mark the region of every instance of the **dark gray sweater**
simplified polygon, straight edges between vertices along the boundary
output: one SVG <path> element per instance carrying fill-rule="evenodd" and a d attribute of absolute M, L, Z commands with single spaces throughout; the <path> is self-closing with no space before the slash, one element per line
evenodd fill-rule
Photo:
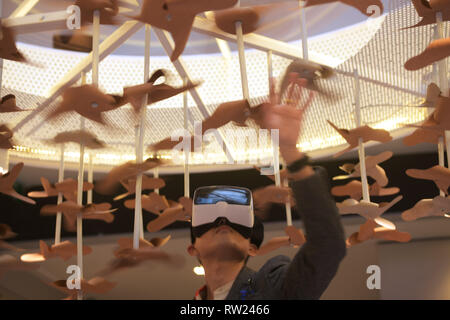
<path fill-rule="evenodd" d="M 345 238 L 337 207 L 331 195 L 326 170 L 321 167 L 314 167 L 315 175 L 302 180 L 294 181 L 290 183 L 298 208 L 298 210 L 305 227 L 307 241 L 299 250 L 292 261 L 286 256 L 279 255 L 267 261 L 261 269 L 257 272 L 247 267 L 243 268 L 234 282 L 226 300 L 299 299 L 319 299 L 337 272 L 339 264 L 346 254 Z"/>

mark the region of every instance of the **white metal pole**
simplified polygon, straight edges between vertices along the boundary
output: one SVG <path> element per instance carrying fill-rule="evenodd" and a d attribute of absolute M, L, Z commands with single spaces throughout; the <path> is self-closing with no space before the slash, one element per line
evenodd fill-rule
<path fill-rule="evenodd" d="M 273 156 L 273 162 L 275 182 L 275 186 L 282 186 L 280 172 L 279 167 L 280 169 L 279 148 L 279 134 L 274 132 L 270 132 L 272 142 Z M 270 81 L 273 76 L 273 74 L 272 51 L 268 51 L 267 54 L 268 67 L 269 87 L 270 91 Z M 287 226 L 292 226 L 292 220 L 291 205 L 289 201 L 285 205 Z M 288 181 L 284 179 L 283 184 L 284 186 L 288 186 Z"/>
<path fill-rule="evenodd" d="M 307 37 L 306 18 L 304 5 L 305 1 L 299 1 L 300 11 L 300 17 L 301 31 L 302 49 L 303 55 L 303 59 L 308 60 L 309 60 L 308 47 Z"/>
<path fill-rule="evenodd" d="M 64 179 L 64 153 L 65 145 L 61 143 L 60 150 L 60 159 L 58 175 L 58 182 L 62 182 Z M 55 240 L 55 244 L 59 244 L 61 240 L 61 233 L 62 217 L 62 213 L 58 212 L 56 216 Z M 57 203 L 58 205 L 62 203 L 63 199 L 63 197 L 62 193 L 58 193 Z"/>
<path fill-rule="evenodd" d="M 362 138 L 359 138 L 358 145 L 358 152 L 360 164 L 361 177 L 363 200 L 370 203 L 370 199 L 369 190 L 367 176 L 366 168 L 365 155 L 364 143 Z M 354 88 L 355 110 L 356 126 L 358 127 L 362 126 L 361 112 L 360 103 L 360 83 L 358 71 L 355 68 L 354 73 Z"/>
<path fill-rule="evenodd" d="M 185 157 L 184 162 L 184 196 L 189 198 L 190 194 L 190 185 L 189 164 L 190 148 L 184 148 L 184 153 Z M 188 97 L 187 92 L 186 90 L 183 94 L 184 121 L 185 137 L 184 139 L 189 139 L 189 144 L 184 141 L 185 143 L 185 147 L 187 143 L 191 148 L 190 143 L 190 138 L 188 134 L 189 130 L 188 125 Z M 184 85 L 187 85 L 188 80 L 184 77 Z"/>
<path fill-rule="evenodd" d="M 82 220 L 82 214 L 81 212 L 77 214 L 77 224 L 76 228 L 77 236 L 77 264 L 80 270 L 80 279 L 83 279 L 83 243 Z M 83 193 L 84 171 L 84 162 L 85 146 L 81 142 L 80 147 L 79 167 L 78 174 L 77 197 L 77 204 L 81 206 L 83 203 Z M 80 120 L 80 129 L 83 130 L 85 129 L 85 120 L 81 115 Z M 83 86 L 86 82 L 86 77 L 85 73 L 82 73 L 81 79 L 81 83 Z M 77 298 L 78 300 L 82 300 L 83 296 L 81 291 L 78 291 Z"/>
<path fill-rule="evenodd" d="M 242 23 L 241 21 L 236 21 L 235 25 L 236 27 L 237 43 L 238 47 L 239 59 L 241 76 L 241 80 L 243 95 L 244 99 L 249 99 L 249 94 L 248 81 L 246 69 L 245 50 L 243 38 Z"/>
<path fill-rule="evenodd" d="M 93 154 L 91 153 L 89 153 L 88 173 L 88 181 L 89 183 L 93 183 Z M 93 202 L 93 190 L 88 190 L 87 193 L 87 204 L 92 204 Z"/>
<path fill-rule="evenodd" d="M 135 217 L 134 225 L 133 246 L 134 250 L 139 248 L 139 239 L 143 237 L 142 206 L 142 173 L 137 175 L 136 180 L 136 186 Z M 140 122 L 138 130 L 138 143 L 136 147 L 136 163 L 143 163 L 144 145 L 144 130 L 147 106 L 148 96 L 145 94 L 142 103 L 140 118 Z M 147 83 L 149 79 L 150 57 L 150 48 L 151 32 L 150 25 L 146 25 L 145 30 L 145 46 L 144 69 L 144 83 Z"/>
<path fill-rule="evenodd" d="M 153 177 L 155 178 L 159 178 L 159 171 L 158 167 L 157 167 L 153 169 Z M 159 189 L 155 189 L 154 192 L 157 194 L 159 194 Z"/>

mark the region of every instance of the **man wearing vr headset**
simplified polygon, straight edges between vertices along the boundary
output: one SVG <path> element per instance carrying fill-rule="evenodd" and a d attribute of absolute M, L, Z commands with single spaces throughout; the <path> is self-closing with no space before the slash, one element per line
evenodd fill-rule
<path fill-rule="evenodd" d="M 305 110 L 310 105 L 312 94 L 301 110 L 291 105 L 281 105 L 272 85 L 270 102 L 260 106 L 255 122 L 263 129 L 279 129 L 279 139 L 280 153 L 287 164 L 289 185 L 298 206 L 298 210 L 305 227 L 307 241 L 298 251 L 292 261 L 288 257 L 280 255 L 268 260 L 258 272 L 246 267 L 247 258 L 255 256 L 263 240 L 263 225 L 253 216 L 253 204 L 250 190 L 244 188 L 223 186 L 205 187 L 197 189 L 194 195 L 191 232 L 191 244 L 188 248 L 188 253 L 198 259 L 204 268 L 206 284 L 196 292 L 195 299 L 235 300 L 284 299 L 319 299 L 335 275 L 339 265 L 346 253 L 345 237 L 336 205 L 330 193 L 327 175 L 325 169 L 320 167 L 311 167 L 308 163 L 308 157 L 296 147 Z"/>

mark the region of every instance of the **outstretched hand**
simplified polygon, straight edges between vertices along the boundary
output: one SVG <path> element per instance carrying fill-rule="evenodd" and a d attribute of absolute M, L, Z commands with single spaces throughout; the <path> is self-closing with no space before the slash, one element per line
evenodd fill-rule
<path fill-rule="evenodd" d="M 290 75 L 290 85 L 288 88 L 286 103 L 282 104 L 280 93 L 276 91 L 275 85 L 275 81 L 271 79 L 269 101 L 261 105 L 258 111 L 252 117 L 259 126 L 263 129 L 279 129 L 279 142 L 280 150 L 287 149 L 296 149 L 296 145 L 299 137 L 305 112 L 310 105 L 313 99 L 314 93 L 310 92 L 306 102 L 303 103 L 300 108 L 296 108 L 302 98 L 302 92 L 307 83 L 305 79 L 298 78 L 298 74 L 294 73 Z"/>

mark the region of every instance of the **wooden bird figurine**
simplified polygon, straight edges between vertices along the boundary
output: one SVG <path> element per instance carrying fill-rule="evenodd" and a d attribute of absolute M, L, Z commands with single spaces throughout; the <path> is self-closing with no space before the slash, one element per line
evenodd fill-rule
<path fill-rule="evenodd" d="M 369 219 L 364 224 L 360 226 L 359 232 L 353 233 L 346 241 L 347 248 L 354 246 L 368 240 L 373 239 L 380 239 L 389 241 L 402 242 L 409 242 L 411 239 L 411 235 L 406 232 L 401 232 L 397 230 L 393 230 L 383 227 L 376 227 L 377 223 L 373 220 Z"/>
<path fill-rule="evenodd" d="M 332 157 L 336 158 L 358 146 L 359 138 L 362 138 L 363 142 L 371 141 L 375 141 L 379 142 L 384 143 L 391 141 L 392 137 L 388 131 L 381 129 L 374 129 L 366 125 L 351 130 L 343 129 L 336 127 L 331 121 L 327 120 L 328 123 L 346 140 L 349 145 L 347 148 L 337 153 Z"/>
<path fill-rule="evenodd" d="M 122 97 L 115 96 L 117 105 L 123 105 L 127 103 L 131 104 L 135 112 L 139 113 L 143 104 L 143 99 L 147 94 L 147 106 L 172 97 L 196 87 L 201 83 L 189 83 L 180 87 L 174 87 L 169 85 L 164 82 L 159 84 L 154 83 L 161 77 L 167 78 L 166 71 L 160 69 L 155 71 L 147 83 L 140 85 L 124 88 Z"/>
<path fill-rule="evenodd" d="M 115 18 L 119 12 L 119 6 L 117 0 L 76 0 L 75 5 L 80 6 L 81 16 L 81 24 L 85 25 L 89 23 L 93 23 L 93 15 L 95 10 L 99 10 L 100 14 L 100 24 L 113 25 L 119 23 Z"/>
<path fill-rule="evenodd" d="M 366 156 L 366 174 L 372 178 L 376 180 L 376 183 L 381 187 L 385 187 L 388 183 L 388 178 L 384 169 L 379 166 L 378 164 L 387 160 L 392 157 L 393 153 L 390 151 L 386 151 L 374 156 Z M 357 177 L 361 177 L 360 163 L 355 165 L 353 164 L 347 163 L 339 167 L 342 170 L 349 174 L 345 176 L 339 176 L 333 177 L 333 180 L 339 180 Z"/>
<path fill-rule="evenodd" d="M 136 163 L 132 161 L 123 164 L 115 167 L 107 174 L 105 178 L 97 183 L 95 187 L 95 191 L 101 194 L 107 195 L 113 193 L 120 182 L 121 181 L 125 181 L 132 178 L 136 178 L 137 175 L 143 173 L 160 165 L 166 163 L 163 160 L 155 158 L 147 158 L 144 162 L 140 163 Z"/>
<path fill-rule="evenodd" d="M 418 179 L 432 180 L 441 191 L 448 195 L 448 189 L 450 185 L 450 169 L 442 166 L 437 165 L 430 168 L 424 170 L 418 169 L 407 169 L 406 174 L 411 177 Z"/>
<path fill-rule="evenodd" d="M 166 30 L 171 33 L 175 46 L 171 56 L 171 61 L 175 61 L 184 50 L 191 31 L 195 16 L 200 13 L 207 11 L 212 11 L 230 8 L 236 4 L 238 0 L 201 0 L 181 1 L 159 0 L 142 0 L 141 14 L 130 18 L 146 23 L 158 28 Z"/>
<path fill-rule="evenodd" d="M 3 254 L 5 255 L 0 255 L 0 280 L 4 275 L 5 273 L 9 271 L 24 270 L 28 271 L 35 270 L 39 269 L 40 265 L 37 263 L 25 263 L 21 261 L 17 258 L 13 256 L 8 254 Z"/>
<path fill-rule="evenodd" d="M 5 26 L 6 25 L 1 24 L 0 35 L 1 35 L 0 40 L 0 58 L 13 61 L 20 62 L 27 62 L 27 59 L 23 55 L 17 48 L 15 42 L 15 37 L 13 32 L 10 28 Z"/>
<path fill-rule="evenodd" d="M 272 21 L 278 17 L 289 14 L 291 11 L 298 10 L 298 6 L 293 6 L 287 3 L 272 3 L 274 4 L 270 4 L 242 7 L 234 7 L 214 12 L 214 20 L 217 27 L 227 33 L 236 35 L 236 22 L 241 22 L 243 34 L 255 32 L 262 27 L 268 22 Z"/>
<path fill-rule="evenodd" d="M 362 200 L 359 202 L 353 199 L 348 199 L 340 203 L 336 203 L 338 210 L 341 215 L 350 214 L 358 214 L 367 219 L 371 219 L 381 225 L 390 229 L 395 229 L 395 225 L 391 222 L 386 219 L 379 217 L 397 203 L 404 197 L 398 196 L 387 204 L 379 204 Z"/>
<path fill-rule="evenodd" d="M 340 186 L 336 186 L 331 189 L 332 195 L 337 196 L 351 196 L 349 197 L 358 201 L 362 198 L 362 183 L 357 180 L 353 180 L 348 183 L 344 185 Z M 378 183 L 376 182 L 369 186 L 369 196 L 385 196 L 392 195 L 397 193 L 401 190 L 396 187 L 388 188 L 384 188 L 380 187 Z"/>
<path fill-rule="evenodd" d="M 162 196 L 154 192 L 153 192 L 148 195 L 143 194 L 141 200 L 143 209 L 154 214 L 158 215 L 164 210 L 168 208 L 169 208 L 169 204 L 165 196 Z M 135 199 L 129 199 L 131 200 L 126 200 L 124 203 L 125 207 L 131 209 L 135 208 Z"/>
<path fill-rule="evenodd" d="M 404 66 L 406 70 L 413 71 L 421 69 L 445 58 L 450 56 L 450 38 L 445 38 L 432 41 L 423 52 L 416 56 L 411 58 L 406 62 Z M 450 7 L 450 1 L 449 4 Z"/>
<path fill-rule="evenodd" d="M 82 206 L 72 201 L 65 201 L 60 204 L 56 205 L 46 205 L 42 207 L 40 211 L 41 215 L 53 215 L 58 212 L 62 212 L 67 221 L 66 227 L 69 231 L 74 230 L 77 217 L 78 214 L 81 213 L 83 219 L 100 220 L 109 223 L 113 222 L 114 218 L 113 212 L 117 211 L 117 209 L 111 209 L 111 205 L 109 203 L 91 204 L 86 205 Z"/>
<path fill-rule="evenodd" d="M 121 249 L 116 251 L 115 254 L 117 258 L 113 259 L 109 265 L 103 270 L 98 273 L 102 276 L 107 276 L 119 271 L 139 266 L 143 263 L 149 261 L 156 261 L 172 267 L 179 268 L 183 267 L 185 263 L 185 259 L 183 256 L 175 254 L 169 254 L 161 250 L 158 247 L 146 246 L 138 249 L 128 248 Z"/>
<path fill-rule="evenodd" d="M 190 221 L 192 214 L 192 201 L 190 198 L 182 197 L 179 199 L 179 203 L 172 203 L 172 206 L 165 208 L 163 212 L 156 218 L 151 221 L 147 224 L 147 231 L 152 232 L 156 232 L 161 230 L 167 226 L 177 221 Z"/>
<path fill-rule="evenodd" d="M 148 241 L 148 240 L 140 238 L 139 241 L 139 248 L 158 248 L 162 247 L 170 240 L 171 236 L 169 234 L 167 237 L 163 238 L 153 238 Z M 117 242 L 119 246 L 119 247 L 114 253 L 116 257 L 119 257 L 121 252 L 124 252 L 121 250 L 128 249 L 132 249 L 133 247 L 133 238 L 120 238 Z"/>
<path fill-rule="evenodd" d="M 14 95 L 10 94 L 8 94 L 1 99 L 0 109 L 0 113 L 4 113 L 17 112 L 30 111 L 19 108 L 16 104 L 16 98 Z"/>
<path fill-rule="evenodd" d="M 54 244 L 49 247 L 44 241 L 40 240 L 39 242 L 40 248 L 40 253 L 36 253 L 24 254 L 20 257 L 21 261 L 29 263 L 42 262 L 52 258 L 60 257 L 65 261 L 69 260 L 72 257 L 77 255 L 77 245 L 72 243 L 69 241 L 64 241 L 58 244 Z M 83 246 L 83 256 L 91 253 L 93 249 L 87 246 Z"/>
<path fill-rule="evenodd" d="M 82 144 L 86 147 L 92 149 L 100 149 L 106 147 L 105 143 L 97 139 L 95 135 L 85 130 L 77 130 L 73 131 L 68 131 L 57 134 L 51 141 L 53 143 L 65 143 L 72 142 Z"/>
<path fill-rule="evenodd" d="M 280 248 L 286 246 L 292 246 L 297 248 L 305 243 L 306 239 L 302 231 L 298 229 L 293 226 L 288 226 L 284 229 L 287 236 L 281 237 L 275 237 L 271 239 L 260 247 L 257 252 L 258 256 L 267 254 Z"/>
<path fill-rule="evenodd" d="M 258 107 L 251 108 L 247 100 L 239 100 L 235 101 L 223 103 L 217 107 L 213 114 L 202 122 L 201 127 L 202 136 L 207 130 L 213 129 L 217 129 L 231 122 L 239 126 L 246 126 L 245 121 L 258 111 Z M 179 144 L 183 142 L 183 137 L 181 137 L 177 140 L 173 141 L 171 137 L 169 137 L 149 146 L 147 150 L 151 151 L 168 150 L 172 149 Z M 198 136 L 192 136 L 189 143 L 190 143 L 191 152 L 197 151 L 194 147 L 202 144 L 195 139 L 199 140 Z"/>
<path fill-rule="evenodd" d="M 262 218 L 265 218 L 269 207 L 271 203 L 285 204 L 290 202 L 291 206 L 295 206 L 295 201 L 292 196 L 292 190 L 288 187 L 279 186 L 273 185 L 269 185 L 252 191 L 253 203 L 255 210 L 255 214 Z"/>
<path fill-rule="evenodd" d="M 379 0 L 339 0 L 339 3 L 340 2 L 353 7 L 357 9 L 363 14 L 369 16 L 373 15 L 373 11 L 368 9 L 372 6 L 376 6 L 380 9 L 380 13 L 382 13 L 384 9 L 383 3 Z M 306 3 L 305 7 L 307 7 L 324 4 L 333 2 L 337 2 L 338 0 L 307 0 Z"/>
<path fill-rule="evenodd" d="M 432 199 L 423 199 L 417 202 L 414 207 L 410 209 L 403 212 L 401 216 L 403 220 L 408 221 L 412 221 L 416 220 L 420 218 L 432 216 L 441 216 L 450 217 L 450 198 L 448 197 L 437 196 Z"/>
<path fill-rule="evenodd" d="M 13 185 L 21 171 L 24 165 L 24 163 L 20 162 L 22 163 L 17 163 L 10 171 L 2 175 L 0 175 L 0 193 L 2 193 L 18 199 L 25 202 L 32 204 L 36 204 L 37 203 L 33 200 L 18 193 L 14 190 Z"/>
<path fill-rule="evenodd" d="M 302 59 L 297 59 L 292 61 L 286 69 L 283 76 L 280 87 L 280 92 L 281 96 L 285 95 L 291 81 L 292 74 L 296 74 L 298 78 L 306 80 L 306 84 L 301 85 L 310 90 L 318 92 L 329 98 L 336 98 L 337 94 L 333 93 L 327 92 L 319 88 L 317 82 L 321 79 L 326 79 L 331 78 L 334 74 L 334 70 L 330 67 Z"/>
<path fill-rule="evenodd" d="M 164 187 L 165 186 L 165 182 L 163 179 L 159 178 L 154 178 L 143 175 L 142 178 L 142 186 L 141 191 L 147 190 L 160 189 Z M 117 196 L 113 199 L 115 201 L 120 200 L 126 197 L 135 193 L 136 189 L 136 180 L 137 179 L 133 178 L 125 181 L 121 181 L 122 186 L 127 190 L 127 192 Z"/>
<path fill-rule="evenodd" d="M 411 0 L 419 17 L 422 18 L 420 22 L 415 25 L 409 28 L 427 25 L 436 23 L 436 13 L 441 12 L 443 21 L 450 21 L 450 0 Z"/>
<path fill-rule="evenodd" d="M 115 104 L 116 100 L 112 96 L 105 94 L 93 85 L 83 85 L 78 87 L 71 87 L 65 90 L 62 95 L 63 100 L 51 113 L 47 115 L 47 119 L 51 119 L 67 112 L 74 111 L 86 118 L 104 125 L 105 121 L 103 117 L 103 113 L 118 108 Z"/>
<path fill-rule="evenodd" d="M 28 196 L 34 198 L 44 198 L 56 196 L 61 192 L 67 200 L 75 202 L 78 188 L 78 183 L 76 180 L 69 178 L 64 180 L 64 181 L 52 184 L 45 178 L 41 176 L 41 183 L 45 191 L 33 191 L 28 193 Z M 83 191 L 93 190 L 94 186 L 91 182 L 83 182 Z"/>
<path fill-rule="evenodd" d="M 413 146 L 422 143 L 429 143 L 438 144 L 440 136 L 445 140 L 445 129 L 440 128 L 439 124 L 435 121 L 432 114 L 420 125 L 414 125 L 408 124 L 407 127 L 413 127 L 417 128 L 413 133 L 405 137 L 402 141 L 404 145 L 409 146 Z"/>
<path fill-rule="evenodd" d="M 0 149 L 9 149 L 13 148 L 13 143 L 12 141 L 13 133 L 7 126 L 3 124 L 4 125 L 0 125 Z"/>
<path fill-rule="evenodd" d="M 110 291 L 116 287 L 117 283 L 109 281 L 103 278 L 99 277 L 94 277 L 89 280 L 81 279 L 80 282 L 80 290 L 75 289 L 69 289 L 67 285 L 67 280 L 59 280 L 50 284 L 54 287 L 69 295 L 65 300 L 76 300 L 78 292 L 82 292 L 85 294 L 104 294 Z"/>
<path fill-rule="evenodd" d="M 0 224 L 0 249 L 4 249 L 14 251 L 24 251 L 24 250 L 10 244 L 3 240 L 9 239 L 17 236 L 18 235 L 14 232 L 13 232 L 10 226 L 5 224 Z"/>

